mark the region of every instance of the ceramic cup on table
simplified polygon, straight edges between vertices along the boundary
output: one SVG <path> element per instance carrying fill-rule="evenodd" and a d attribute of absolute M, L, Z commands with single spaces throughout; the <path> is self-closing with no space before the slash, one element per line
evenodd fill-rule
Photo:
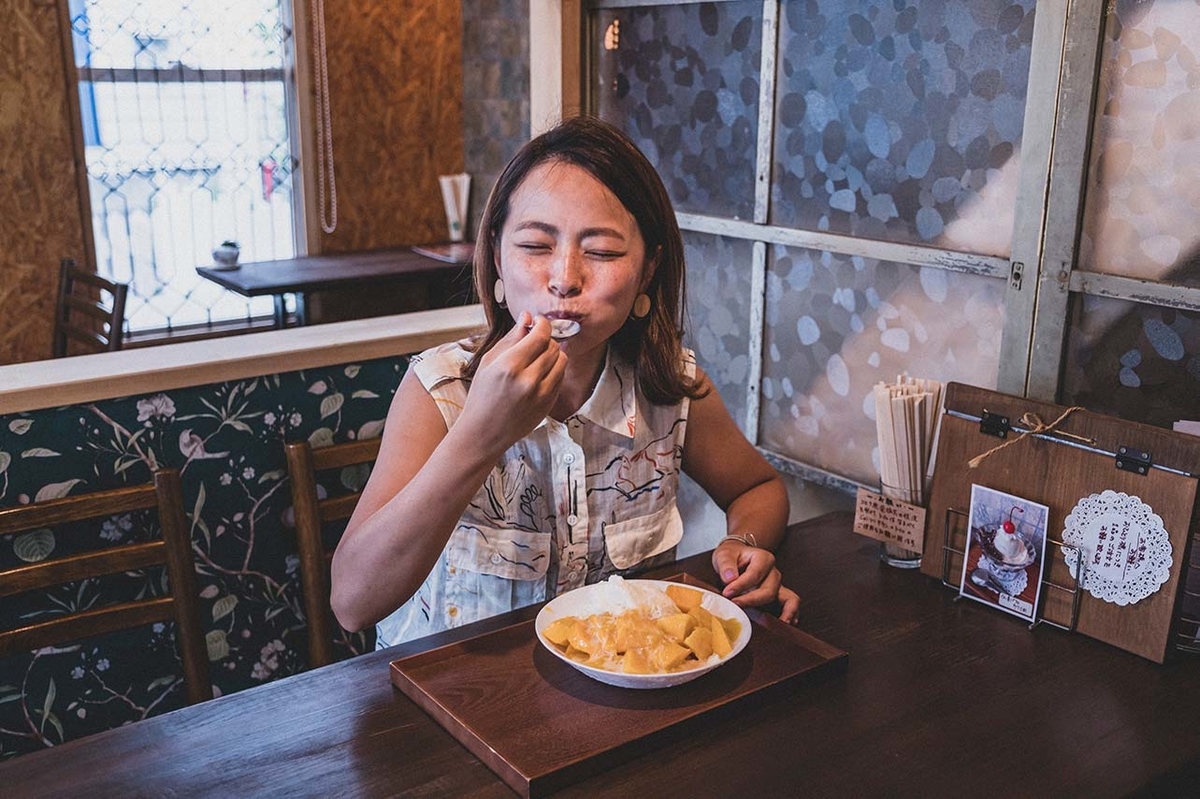
<path fill-rule="evenodd" d="M 212 252 L 215 268 L 222 269 L 234 269 L 238 267 L 238 260 L 240 253 L 240 247 L 236 242 L 228 241 L 224 241 L 218 247 L 214 248 Z"/>

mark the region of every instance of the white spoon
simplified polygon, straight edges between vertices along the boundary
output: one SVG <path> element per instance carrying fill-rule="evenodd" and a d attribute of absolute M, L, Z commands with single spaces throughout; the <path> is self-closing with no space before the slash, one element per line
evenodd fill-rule
<path fill-rule="evenodd" d="M 580 332 L 581 327 L 579 322 L 573 319 L 559 318 L 553 318 L 548 320 L 551 327 L 551 337 L 556 340 L 563 340 L 571 337 Z M 532 330 L 532 324 L 525 327 Z"/>
<path fill-rule="evenodd" d="M 559 318 L 549 319 L 551 327 L 551 337 L 557 340 L 562 340 L 573 336 L 580 332 L 581 326 L 579 322 L 572 319 Z"/>

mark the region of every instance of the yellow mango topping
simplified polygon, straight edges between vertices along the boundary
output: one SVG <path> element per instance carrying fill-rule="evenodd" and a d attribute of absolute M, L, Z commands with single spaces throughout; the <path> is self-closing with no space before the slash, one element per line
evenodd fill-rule
<path fill-rule="evenodd" d="M 713 653 L 713 639 L 711 629 L 705 628 L 697 628 L 685 639 L 684 643 L 696 656 L 701 661 L 705 660 Z"/>
<path fill-rule="evenodd" d="M 655 670 L 651 664 L 649 659 L 644 652 L 637 650 L 630 650 L 624 653 L 621 663 L 621 671 L 630 674 L 652 674 Z"/>
<path fill-rule="evenodd" d="M 706 609 L 700 606 L 696 606 L 688 611 L 688 614 L 694 618 L 696 622 L 696 626 L 702 628 L 710 628 L 712 624 L 713 614 Z"/>
<path fill-rule="evenodd" d="M 663 641 L 653 648 L 650 654 L 650 661 L 658 671 L 668 672 L 683 663 L 686 658 L 692 653 L 690 649 L 670 641 Z"/>
<path fill-rule="evenodd" d="M 563 617 L 550 622 L 542 631 L 543 638 L 569 659 L 593 667 L 632 674 L 654 674 L 674 672 L 697 667 L 715 655 L 726 658 L 732 651 L 732 641 L 737 640 L 741 627 L 736 620 L 719 618 L 702 606 L 703 591 L 672 583 L 665 592 L 679 612 L 660 616 L 648 608 L 594 614 L 586 617 Z"/>
<path fill-rule="evenodd" d="M 704 595 L 700 591 L 678 584 L 671 584 L 666 587 L 665 592 L 678 608 L 685 613 L 692 609 L 700 606 Z"/>
<path fill-rule="evenodd" d="M 713 652 L 722 658 L 729 655 L 732 650 L 732 645 L 727 633 L 720 619 L 714 617 L 711 626 L 712 642 Z"/>
<path fill-rule="evenodd" d="M 731 642 L 736 641 L 740 634 L 741 626 L 737 620 L 732 618 L 720 619 L 728 638 Z"/>
<path fill-rule="evenodd" d="M 574 617 L 565 617 L 556 620 L 547 625 L 543 630 L 543 634 L 547 640 L 559 647 L 565 647 L 577 621 Z"/>
<path fill-rule="evenodd" d="M 677 613 L 657 619 L 657 624 L 673 642 L 682 642 L 695 627 L 695 622 L 693 618 L 685 613 Z"/>

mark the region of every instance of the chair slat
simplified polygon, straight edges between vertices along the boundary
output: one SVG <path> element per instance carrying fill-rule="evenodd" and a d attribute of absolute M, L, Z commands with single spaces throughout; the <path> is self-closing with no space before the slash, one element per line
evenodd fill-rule
<path fill-rule="evenodd" d="M 169 596 L 97 608 L 43 622 L 36 623 L 0 633 L 0 656 L 22 651 L 27 651 L 138 626 L 172 619 L 174 600 Z"/>
<path fill-rule="evenodd" d="M 151 484 L 118 488 L 89 494 L 74 495 L 24 506 L 17 506 L 0 509 L 0 535 L 26 530 L 57 525 L 64 522 L 118 515 L 133 511 L 156 507 L 157 496 L 155 489 Z"/>
<path fill-rule="evenodd" d="M 320 519 L 326 522 L 347 519 L 351 516 L 361 495 L 361 491 L 320 501 L 318 506 Z"/>
<path fill-rule="evenodd" d="M 75 296 L 70 296 L 63 299 L 66 305 L 71 311 L 83 314 L 99 322 L 107 322 L 112 314 L 109 308 L 98 301 L 86 298 Z"/>
<path fill-rule="evenodd" d="M 10 596 L 28 591 L 51 587 L 85 578 L 124 572 L 165 563 L 165 544 L 161 539 L 75 555 L 61 559 L 18 567 L 6 572 L 0 587 L 0 596 Z"/>
<path fill-rule="evenodd" d="M 343 443 L 312 449 L 312 458 L 314 470 L 318 472 L 328 469 L 337 468 L 374 461 L 378 456 L 380 445 L 380 439 L 376 438 Z"/>

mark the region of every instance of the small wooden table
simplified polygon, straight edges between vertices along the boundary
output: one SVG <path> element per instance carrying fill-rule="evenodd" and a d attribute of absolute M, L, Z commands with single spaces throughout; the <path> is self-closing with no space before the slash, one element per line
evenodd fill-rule
<path fill-rule="evenodd" d="M 802 594 L 801 629 L 849 652 L 848 671 L 817 683 L 803 684 L 717 717 L 650 750 L 634 750 L 629 761 L 563 789 L 564 796 L 1057 796 L 1193 795 L 1200 781 L 1200 661 L 1183 659 L 1160 666 L 1092 639 L 1045 626 L 1030 631 L 1022 620 L 955 596 L 934 579 L 879 564 L 877 542 L 851 534 L 852 515 L 841 512 L 795 526 L 777 556 L 786 580 Z M 513 796 L 501 779 L 388 681 L 390 661 L 532 617 L 532 608 L 339 663 L 1 763 L 0 790 L 6 797 L 133 796 Z M 706 552 L 669 567 L 665 573 L 684 571 L 713 583 Z"/>
<path fill-rule="evenodd" d="M 436 283 L 437 295 L 447 300 L 469 283 L 471 274 L 470 261 L 466 249 L 446 250 L 455 255 L 447 260 L 415 252 L 410 247 L 359 252 L 296 257 L 291 259 L 243 263 L 234 269 L 196 267 L 199 275 L 243 296 L 273 295 L 275 328 L 286 327 L 287 318 L 284 294 L 296 294 L 296 321 L 299 326 L 307 323 L 306 306 L 307 295 L 312 292 L 425 277 Z"/>

